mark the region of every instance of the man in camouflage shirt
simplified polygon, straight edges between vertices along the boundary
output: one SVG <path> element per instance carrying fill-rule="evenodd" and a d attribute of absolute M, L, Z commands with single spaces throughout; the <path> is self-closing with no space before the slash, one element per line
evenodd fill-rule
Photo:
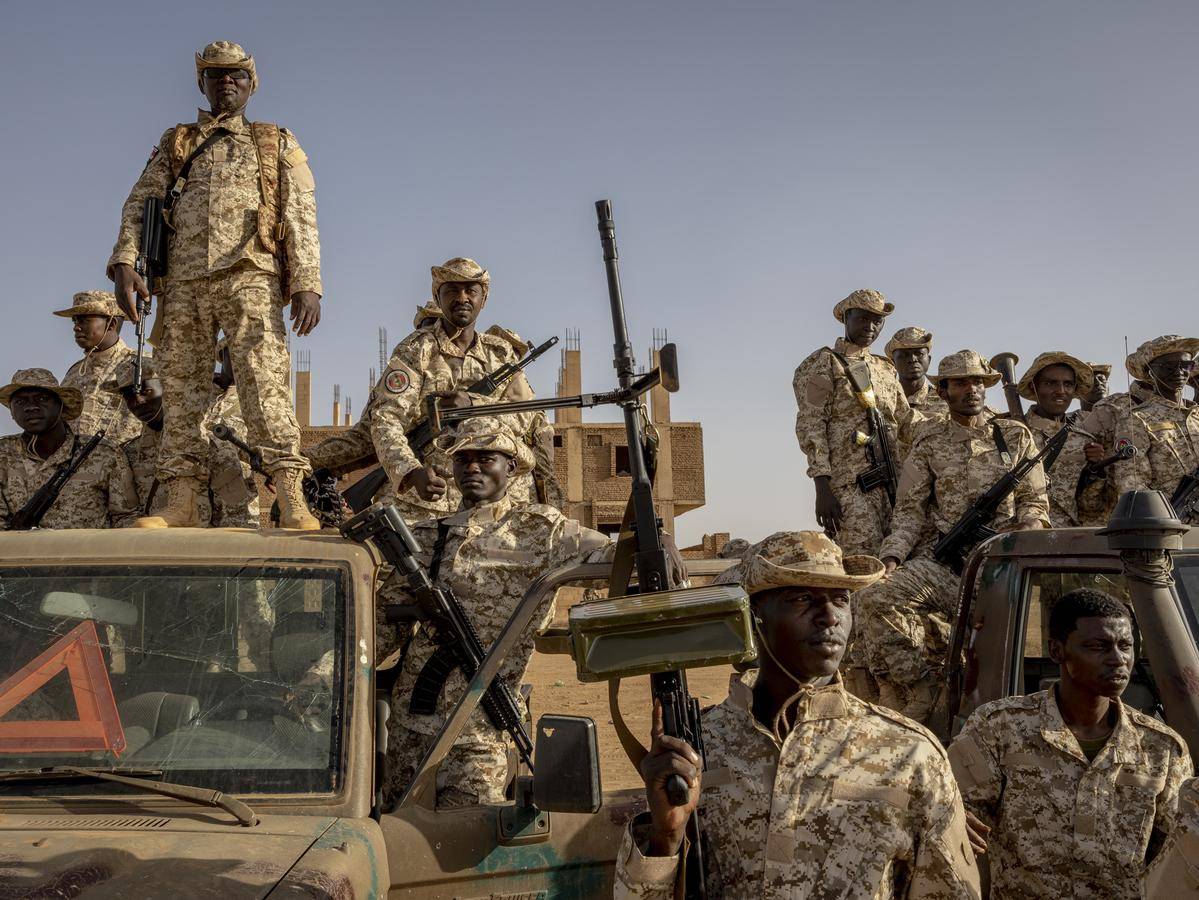
<path fill-rule="evenodd" d="M 1109 395 L 1109 382 L 1112 366 L 1106 363 L 1086 362 L 1087 367 L 1092 370 L 1093 381 L 1091 390 L 1087 394 L 1079 396 L 1080 408 L 1084 413 L 1089 412 L 1101 401 Z"/>
<path fill-rule="evenodd" d="M 444 515 L 457 509 L 459 498 L 451 477 L 449 459 L 443 452 L 431 451 L 425 461 L 418 458 L 404 435 L 424 418 L 425 397 L 438 393 L 444 406 L 464 406 L 532 399 L 534 395 L 524 373 L 518 373 L 492 398 L 467 393 L 467 387 L 501 366 L 519 359 L 527 345 L 505 330 L 476 331 L 476 321 L 487 300 L 491 276 L 474 261 L 466 258 L 455 258 L 431 268 L 433 292 L 442 314 L 413 332 L 397 345 L 386 369 L 375 388 L 370 403 L 371 432 L 377 456 L 388 475 L 397 505 L 408 522 Z M 552 461 L 552 429 L 542 412 L 513 414 L 510 425 L 534 454 Z M 510 499 L 526 503 L 538 497 L 532 476 L 524 473 L 511 487 Z"/>
<path fill-rule="evenodd" d="M 476 629 L 484 647 L 490 646 L 498 637 L 531 582 L 547 571 L 574 562 L 607 561 L 613 548 L 607 536 L 587 528 L 548 505 L 514 501 L 506 495 L 509 483 L 532 470 L 534 463 L 530 447 L 499 417 L 481 417 L 462 421 L 454 432 L 439 439 L 452 464 L 461 510 L 439 520 L 425 519 L 411 528 L 422 551 L 418 557 L 438 586 L 453 590 Z M 449 677 L 437 700 L 435 715 L 416 714 L 408 706 L 414 683 L 436 648 L 425 632 L 418 630 L 401 656 L 401 669 L 394 695 L 398 702 L 389 723 L 388 769 L 383 789 L 385 806 L 391 806 L 414 776 L 423 754 L 466 689 L 467 683 L 458 669 Z M 510 740 L 489 723 L 481 707 L 475 712 L 440 767 L 436 779 L 437 805 L 447 807 L 502 802 L 507 781 Z M 553 603 L 548 604 L 537 626 L 528 630 L 507 657 L 498 675 L 510 686 L 524 715 L 519 688 L 532 656 L 535 630 L 553 619 Z M 395 628 L 385 623 L 383 604 L 379 604 L 376 653 L 378 662 L 386 662 L 400 645 Z M 401 583 L 384 589 L 388 601 L 412 603 Z"/>
<path fill-rule="evenodd" d="M 56 472 L 78 452 L 90 436 L 77 433 L 68 423 L 79 418 L 83 400 L 77 388 L 62 387 L 48 370 L 35 368 L 16 371 L 10 383 L 0 389 L 0 403 L 7 407 L 23 433 L 0 438 L 0 516 L 6 524 Z M 104 441 L 97 446 L 68 481 L 37 527 L 52 529 L 121 527 L 137 513 L 137 498 L 130 469 L 119 449 Z"/>
<path fill-rule="evenodd" d="M 909 406 L 923 417 L 930 418 L 947 414 L 947 407 L 927 379 L 928 370 L 931 363 L 932 333 L 918 327 L 907 327 L 897 330 L 885 347 L 885 355 L 894 365 Z"/>
<path fill-rule="evenodd" d="M 117 241 L 107 267 L 115 283 L 117 300 L 127 317 L 136 322 L 135 294 L 146 297 L 146 285 L 131 267 L 137 256 L 145 198 L 169 193 L 168 272 L 155 329 L 161 328 L 162 376 L 167 404 L 158 473 L 169 500 L 162 513 L 139 520 L 139 527 L 176 527 L 197 525 L 196 501 L 206 474 L 206 443 L 200 430 L 207 407 L 217 330 L 226 332 L 251 445 L 259 448 L 276 488 L 283 527 L 314 531 L 320 525 L 307 509 L 300 483 L 309 466 L 299 451 L 300 436 L 289 389 L 290 361 L 281 306 L 290 301 L 293 329 L 306 336 L 319 322 L 322 289 L 313 177 L 303 150 L 290 132 L 271 123 L 249 122 L 243 112 L 258 83 L 254 60 L 237 44 L 218 40 L 195 56 L 197 81 L 211 108 L 199 112 L 198 121 L 168 129 L 124 205 Z M 179 176 L 190 157 L 194 161 L 186 180 Z"/>
<path fill-rule="evenodd" d="M 1025 421 L 1033 435 L 1038 451 L 1065 426 L 1076 424 L 1081 414 L 1066 412 L 1077 397 L 1089 394 L 1093 386 L 1093 373 L 1085 363 L 1062 351 L 1048 351 L 1038 355 L 1020 379 L 1017 386 L 1021 397 L 1033 403 L 1025 412 Z M 1078 484 L 1078 475 L 1085 462 L 1085 451 L 1068 440 L 1060 453 L 1043 461 L 1050 504 L 1051 524 L 1055 527 L 1067 527 L 1078 524 L 1075 496 Z"/>
<path fill-rule="evenodd" d="M 881 701 L 920 721 L 928 721 L 937 701 L 952 615 L 957 609 L 960 576 L 934 559 L 931 552 L 939 536 L 948 533 L 976 499 L 1008 471 L 1037 452 L 1031 432 L 1021 422 L 988 416 L 985 407 L 985 390 L 1001 378 L 975 351 L 963 350 L 941 360 L 934 382 L 950 413 L 942 420 L 921 422 L 902 471 L 892 530 L 881 550 L 888 577 L 854 595 L 858 631 L 854 635 L 866 664 L 878 684 Z M 990 526 L 1000 531 L 1045 527 L 1050 520 L 1043 470 L 1038 463 L 1005 501 Z"/>
<path fill-rule="evenodd" d="M 124 317 L 112 293 L 104 291 L 86 291 L 74 294 L 72 307 L 55 311 L 54 315 L 72 319 L 75 343 L 84 351 L 84 357 L 69 368 L 62 382 L 62 386 L 78 389 L 83 399 L 83 410 L 74 427 L 82 434 L 93 434 L 103 428 L 106 440 L 116 446 L 136 436 L 141 430 L 140 424 L 115 394 L 100 387 L 112 379 L 121 365 L 134 358 L 136 352 L 119 336 Z"/>
<path fill-rule="evenodd" d="M 854 292 L 834 306 L 833 316 L 845 325 L 845 335 L 832 346 L 818 349 L 798 366 L 792 382 L 797 404 L 796 435 L 808 461 L 807 475 L 814 480 L 816 493 L 815 511 L 818 524 L 847 552 L 875 554 L 889 528 L 891 509 L 886 491 L 880 488 L 864 494 L 858 487 L 856 477 L 870 467 L 866 449 L 855 436 L 869 433 L 868 416 L 850 382 L 847 366 L 861 363 L 868 366 L 872 392 L 896 455 L 909 441 L 913 415 L 893 365 L 882 357 L 870 354 L 868 349 L 881 333 L 883 321 L 895 308 L 878 291 L 862 289 Z"/>
<path fill-rule="evenodd" d="M 1116 425 L 1116 442 L 1127 441 L 1141 451 L 1132 459 L 1116 463 L 1113 468 L 1118 495 L 1131 490 L 1158 490 L 1171 497 L 1183 478 L 1192 473 L 1199 474 L 1199 405 L 1185 398 L 1184 393 L 1199 354 L 1199 339 L 1168 334 L 1143 344 L 1134 355 L 1132 376 L 1152 384 L 1152 392 L 1141 404 L 1125 413 Z M 1188 507 L 1176 510 L 1182 521 L 1199 525 L 1199 498 L 1193 498 Z"/>
<path fill-rule="evenodd" d="M 153 363 L 147 360 L 143 367 L 143 390 L 139 395 L 133 391 L 133 366 L 126 366 L 110 384 L 144 426 L 143 434 L 121 445 L 121 449 L 134 475 L 141 515 L 151 515 L 165 507 L 166 499 L 157 482 L 156 471 L 163 417 L 163 387 Z M 228 442 L 217 440 L 210 431 L 205 434 L 209 445 L 207 484 L 196 500 L 200 527 L 229 527 L 256 528 L 260 526 L 257 487 L 249 467 L 240 460 L 237 450 Z M 244 441 L 245 431 L 240 418 L 227 409 L 219 418 L 231 427 Z"/>
<path fill-rule="evenodd" d="M 967 807 L 987 825 L 992 898 L 1054 897 L 1138 900 L 1146 862 L 1173 825 L 1180 786 L 1193 770 L 1184 740 L 1163 723 L 1120 702 L 1119 696 L 1128 683 L 1135 653 L 1132 626 L 1127 608 L 1112 596 L 1085 587 L 1064 594 L 1050 610 L 1050 655 L 1060 667 L 1061 679 L 1050 690 L 992 701 L 975 710 L 948 752 Z"/>
<path fill-rule="evenodd" d="M 760 653 L 758 669 L 733 677 L 729 698 L 701 715 L 707 765 L 702 774 L 699 756 L 684 741 L 663 735 L 661 706 L 654 709 L 653 746 L 640 765 L 650 811 L 631 821 L 618 854 L 614 893 L 616 898 L 669 898 L 682 895 L 687 820 L 698 805 L 710 897 L 755 899 L 796 897 L 883 900 L 890 898 L 978 898 L 979 882 L 962 804 L 944 749 L 926 729 L 890 710 L 861 701 L 845 691 L 836 672 L 851 629 L 850 593 L 875 581 L 884 573 L 880 561 L 869 556 L 846 556 L 820 532 L 778 532 L 748 550 L 739 563 L 716 579 L 721 583 L 740 583 L 750 595 Z M 664 785 L 676 773 L 692 785 L 689 805 L 671 807 Z"/>
<path fill-rule="evenodd" d="M 1191 778 L 1184 782 L 1179 791 L 1178 806 L 1173 826 L 1160 851 L 1147 868 L 1144 881 L 1144 895 L 1147 900 L 1196 900 L 1199 896 L 1199 779 Z"/>

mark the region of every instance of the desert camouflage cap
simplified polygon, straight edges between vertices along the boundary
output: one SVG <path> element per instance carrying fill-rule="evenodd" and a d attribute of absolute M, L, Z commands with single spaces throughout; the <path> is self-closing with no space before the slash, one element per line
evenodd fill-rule
<path fill-rule="evenodd" d="M 976 351 L 965 349 L 940 359 L 936 375 L 927 375 L 928 379 L 934 387 L 943 379 L 982 377 L 987 388 L 1001 381 L 1001 375 L 990 366 Z"/>
<path fill-rule="evenodd" d="M 489 288 L 490 277 L 488 272 L 473 260 L 468 258 L 459 257 L 450 259 L 439 266 L 431 266 L 432 284 L 432 294 L 434 298 L 438 297 L 439 288 L 442 284 L 456 282 L 473 282 L 482 284 L 485 294 Z"/>
<path fill-rule="evenodd" d="M 906 349 L 928 349 L 931 353 L 933 334 L 921 328 L 912 326 L 899 329 L 885 345 L 884 355 L 890 360 L 895 350 Z"/>
<path fill-rule="evenodd" d="M 834 306 L 833 315 L 837 321 L 844 322 L 844 314 L 850 309 L 863 309 L 882 316 L 888 316 L 894 311 L 894 305 L 886 301 L 882 293 L 871 289 L 860 289 L 855 291 Z"/>
<path fill-rule="evenodd" d="M 516 477 L 534 469 L 535 460 L 529 447 L 516 436 L 508 422 L 502 416 L 480 416 L 459 422 L 453 430 L 437 439 L 437 446 L 451 456 L 464 450 L 492 450 L 505 454 L 516 461 Z"/>
<path fill-rule="evenodd" d="M 73 302 L 70 308 L 53 311 L 54 315 L 68 318 L 78 315 L 97 315 L 124 319 L 124 315 L 117 304 L 115 296 L 112 292 L 97 290 L 90 290 L 77 293 L 73 296 Z"/>
<path fill-rule="evenodd" d="M 1086 362 L 1086 364 L 1092 371 L 1094 375 L 1110 376 L 1112 368 L 1111 364 L 1104 363 Z"/>
<path fill-rule="evenodd" d="M 714 584 L 739 584 L 751 595 L 759 591 L 792 586 L 857 589 L 867 586 L 880 578 L 885 570 L 883 563 L 875 557 L 863 555 L 843 556 L 840 547 L 821 531 L 798 531 L 794 532 L 777 532 L 744 550 L 739 562 L 718 576 Z"/>
<path fill-rule="evenodd" d="M 8 408 L 12 395 L 23 389 L 38 389 L 47 391 L 59 397 L 63 406 L 63 418 L 69 421 L 78 418 L 82 410 L 83 402 L 81 393 L 77 388 L 61 386 L 53 373 L 43 368 L 28 368 L 16 371 L 9 383 L 0 389 L 0 402 Z"/>
<path fill-rule="evenodd" d="M 1076 384 L 1076 396 L 1084 396 L 1090 392 L 1094 382 L 1093 371 L 1089 365 L 1063 351 L 1047 351 L 1038 355 L 1018 382 L 1020 396 L 1035 403 L 1038 399 L 1034 386 L 1035 377 L 1044 369 L 1053 365 L 1063 365 L 1069 367 L 1074 372 Z"/>
<path fill-rule="evenodd" d="M 1127 356 L 1126 365 L 1129 373 L 1138 380 L 1149 382 L 1151 378 L 1148 368 L 1149 363 L 1162 356 L 1173 353 L 1188 352 L 1194 355 L 1199 353 L 1199 339 L 1177 335 L 1164 335 L 1141 344 L 1135 352 Z"/>
<path fill-rule="evenodd" d="M 202 76 L 205 68 L 242 69 L 249 73 L 251 81 L 251 93 L 255 92 L 259 84 L 254 61 L 239 44 L 228 41 L 213 41 L 195 56 L 197 83 L 203 91 Z"/>
<path fill-rule="evenodd" d="M 437 300 L 429 300 L 422 306 L 417 306 L 413 324 L 413 328 L 420 328 L 424 322 L 430 319 L 438 319 L 443 317 L 443 313 L 436 301 Z"/>

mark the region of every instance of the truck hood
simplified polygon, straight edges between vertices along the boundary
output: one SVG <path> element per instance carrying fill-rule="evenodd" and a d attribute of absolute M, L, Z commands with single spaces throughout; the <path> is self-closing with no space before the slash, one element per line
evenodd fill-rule
<path fill-rule="evenodd" d="M 265 897 L 335 820 L 330 817 L 264 816 L 258 826 L 245 828 L 202 815 L 191 817 L 110 814 L 104 815 L 0 815 L 0 882 L 12 896 L 103 898 L 221 898 L 227 900 Z"/>

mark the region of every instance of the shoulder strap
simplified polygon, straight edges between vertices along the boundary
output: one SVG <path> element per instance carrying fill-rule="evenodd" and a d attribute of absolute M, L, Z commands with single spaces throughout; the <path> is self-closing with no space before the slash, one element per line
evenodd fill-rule
<path fill-rule="evenodd" d="M 192 166 L 197 157 L 222 137 L 230 133 L 226 128 L 218 127 L 188 155 L 180 167 L 173 184 L 166 194 L 163 203 L 163 210 L 164 218 L 169 222 L 169 214 L 183 192 Z"/>
<path fill-rule="evenodd" d="M 866 360 L 855 359 L 851 361 L 842 354 L 831 348 L 826 348 L 840 364 L 851 384 L 855 397 L 863 409 L 869 410 L 875 407 L 877 402 L 872 387 L 872 379 L 869 364 Z"/>
<path fill-rule="evenodd" d="M 991 421 L 992 429 L 993 439 L 1002 461 L 1008 466 L 1012 466 L 1012 457 L 1008 445 L 996 418 Z"/>
<path fill-rule="evenodd" d="M 435 584 L 438 579 L 448 537 L 450 525 L 444 520 L 440 520 L 438 524 L 438 530 L 432 553 L 429 575 L 431 581 Z"/>

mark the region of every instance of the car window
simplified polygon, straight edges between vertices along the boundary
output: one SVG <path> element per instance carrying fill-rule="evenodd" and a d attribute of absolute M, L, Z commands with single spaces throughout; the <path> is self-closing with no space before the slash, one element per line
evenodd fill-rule
<path fill-rule="evenodd" d="M 60 765 L 109 766 L 161 769 L 165 780 L 242 793 L 325 792 L 338 786 L 345 691 L 341 673 L 346 617 L 343 577 L 337 568 L 115 566 L 83 569 L 20 567 L 0 571 L 0 771 Z"/>

